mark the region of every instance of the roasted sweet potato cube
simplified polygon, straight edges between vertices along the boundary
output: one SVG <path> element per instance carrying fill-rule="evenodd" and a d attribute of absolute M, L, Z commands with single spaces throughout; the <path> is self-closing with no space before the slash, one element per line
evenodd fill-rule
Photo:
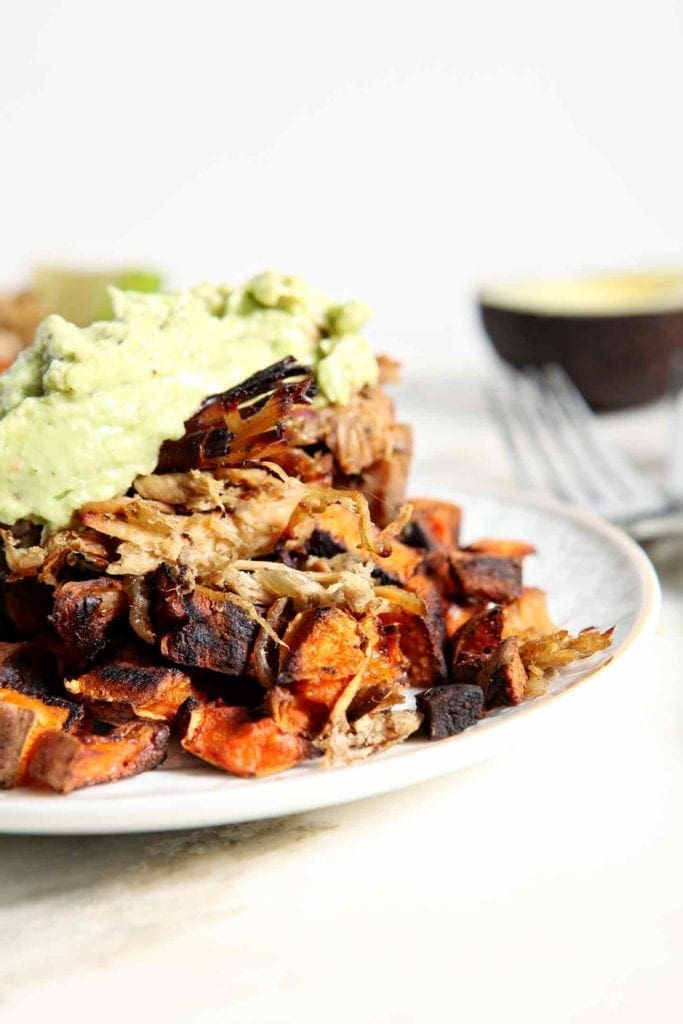
<path fill-rule="evenodd" d="M 514 636 L 540 637 L 553 633 L 556 628 L 549 614 L 546 595 L 543 590 L 533 587 L 524 587 L 520 595 L 504 608 L 504 614 L 503 637 Z"/>
<path fill-rule="evenodd" d="M 461 732 L 482 718 L 484 698 L 482 687 L 472 684 L 451 684 L 443 686 L 433 687 L 418 694 L 416 700 L 417 708 L 423 717 L 423 731 L 430 740 L 443 739 Z"/>
<path fill-rule="evenodd" d="M 503 641 L 478 674 L 477 680 L 483 689 L 486 709 L 502 705 L 517 705 L 523 700 L 528 678 L 524 665 L 520 657 L 518 640 L 512 636 Z"/>
<path fill-rule="evenodd" d="M 277 685 L 266 695 L 266 709 L 282 729 L 312 737 L 318 735 L 328 720 L 332 710 L 350 682 L 362 672 L 358 685 L 358 696 L 367 688 L 382 687 L 387 691 L 396 691 L 405 678 L 406 660 L 400 645 L 400 636 L 395 625 L 386 625 L 373 615 L 366 615 L 360 621 L 341 607 L 306 611 L 293 620 L 285 636 L 291 653 L 284 658 Z"/>
<path fill-rule="evenodd" d="M 294 702 L 285 702 L 278 711 L 278 721 L 285 723 L 298 723 L 298 730 L 311 735 L 317 734 L 327 720 L 331 710 L 347 685 L 364 666 L 363 636 L 358 621 L 350 612 L 339 607 L 310 609 L 300 614 L 292 621 L 284 637 L 290 653 L 284 655 L 277 681 L 279 687 L 290 688 Z"/>
<path fill-rule="evenodd" d="M 188 621 L 189 613 L 187 602 L 193 591 L 193 585 L 186 572 L 177 567 L 163 562 L 149 577 L 150 610 L 154 626 L 161 633 L 167 632 Z"/>
<path fill-rule="evenodd" d="M 361 535 L 358 514 L 351 508 L 336 501 L 322 511 L 297 520 L 292 530 L 292 540 L 298 541 L 307 553 L 316 554 L 322 557 L 330 557 L 330 554 L 317 550 L 320 546 L 334 554 L 359 548 L 361 544 Z"/>
<path fill-rule="evenodd" d="M 33 747 L 40 736 L 47 731 L 73 728 L 83 716 L 83 709 L 57 697 L 32 695 L 3 687 L 0 691 L 0 788 L 10 788 L 24 781 L 27 766 Z"/>
<path fill-rule="evenodd" d="M 454 580 L 451 568 L 450 554 L 443 551 L 425 551 L 420 562 L 420 573 L 427 576 L 437 588 L 444 601 L 449 602 L 457 601 L 459 595 L 459 589 Z"/>
<path fill-rule="evenodd" d="M 364 656 L 361 647 L 362 638 L 357 619 L 348 611 L 340 607 L 310 609 L 298 615 L 292 622 L 287 630 L 284 639 L 290 651 L 284 655 L 277 682 L 280 686 L 303 682 L 319 683 L 323 690 L 328 684 L 336 689 L 354 677 L 363 664 Z"/>
<path fill-rule="evenodd" d="M 173 722 L 180 705 L 195 693 L 189 676 L 179 669 L 165 666 L 146 665 L 124 660 L 118 660 L 95 668 L 79 677 L 64 681 L 67 691 L 87 703 L 111 704 L 115 706 L 129 706 L 138 717 Z"/>
<path fill-rule="evenodd" d="M 2 702 L 0 706 L 0 788 L 12 788 L 21 781 L 27 758 L 28 751 L 39 734 L 36 713 L 29 709 Z"/>
<path fill-rule="evenodd" d="M 432 686 L 447 681 L 447 670 L 444 651 L 446 637 L 442 602 L 438 591 L 432 582 L 424 576 L 417 575 L 409 582 L 408 589 L 422 598 L 425 608 L 424 614 L 412 614 L 404 609 L 396 607 L 380 615 L 384 625 L 395 624 L 399 627 L 400 645 L 408 663 L 407 670 L 411 684 L 415 686 Z"/>
<path fill-rule="evenodd" d="M 451 603 L 446 607 L 445 618 L 446 634 L 449 639 L 453 639 L 466 622 L 486 611 L 486 605 L 460 605 L 456 603 Z"/>
<path fill-rule="evenodd" d="M 455 595 L 457 599 L 476 602 L 487 601 L 505 604 L 518 597 L 522 588 L 522 568 L 520 559 L 473 553 L 461 551 L 451 555 L 451 571 L 455 585 Z"/>
<path fill-rule="evenodd" d="M 104 577 L 90 580 L 67 582 L 55 592 L 52 621 L 57 632 L 63 640 L 67 657 L 74 665 L 82 665 L 92 660 L 106 648 L 115 622 L 128 611 L 128 601 L 122 580 Z"/>
<path fill-rule="evenodd" d="M 397 623 L 385 622 L 379 617 L 373 614 L 367 614 L 360 620 L 359 625 L 366 654 L 366 661 L 359 690 L 359 695 L 367 688 L 388 686 L 393 689 L 406 681 L 409 668 L 409 661 L 401 646 L 401 630 Z"/>
<path fill-rule="evenodd" d="M 315 749 L 309 740 L 281 729 L 273 719 L 268 717 L 254 720 L 246 709 L 227 706 L 217 703 L 202 704 L 189 700 L 180 714 L 181 742 L 184 749 L 214 766 L 242 777 L 257 777 L 283 771 L 314 755 Z"/>
<path fill-rule="evenodd" d="M 185 606 L 188 618 L 186 622 L 161 637 L 160 645 L 161 653 L 170 660 L 180 665 L 206 669 L 232 676 L 242 675 L 246 670 L 259 627 L 257 623 L 231 594 L 222 594 L 218 599 L 197 591 L 185 599 Z"/>
<path fill-rule="evenodd" d="M 373 559 L 375 566 L 373 573 L 373 577 L 383 584 L 407 585 L 417 572 L 421 562 L 421 555 L 414 549 L 396 540 L 391 540 L 391 552 L 385 556 L 374 555 Z"/>
<path fill-rule="evenodd" d="M 157 722 L 130 721 L 118 725 L 105 735 L 86 734 L 82 735 L 51 731 L 44 733 L 36 743 L 31 753 L 28 774 L 33 781 L 43 784 L 61 793 L 68 793 L 79 788 L 126 778 L 157 767 L 165 759 L 170 732 L 168 725 Z"/>
<path fill-rule="evenodd" d="M 267 716 L 273 719 L 282 731 L 310 738 L 319 734 L 329 717 L 331 707 L 322 702 L 307 699 L 297 686 L 279 686 L 275 685 L 268 690 L 264 699 L 264 710 Z"/>
<path fill-rule="evenodd" d="M 473 616 L 457 631 L 452 640 L 452 656 L 451 679 L 457 683 L 475 683 L 481 669 L 487 664 L 488 660 L 501 643 L 503 627 L 503 610 L 500 605 Z"/>
<path fill-rule="evenodd" d="M 61 685 L 61 677 L 58 671 L 57 659 L 47 646 L 38 642 L 24 641 L 17 643 L 0 643 L 0 687 L 12 689 L 39 696 L 55 692 Z"/>
<path fill-rule="evenodd" d="M 428 551 L 438 551 L 449 552 L 458 549 L 461 520 L 461 510 L 459 506 L 441 501 L 417 498 L 409 500 L 413 510 L 411 520 L 404 531 L 403 539 L 406 544 Z"/>

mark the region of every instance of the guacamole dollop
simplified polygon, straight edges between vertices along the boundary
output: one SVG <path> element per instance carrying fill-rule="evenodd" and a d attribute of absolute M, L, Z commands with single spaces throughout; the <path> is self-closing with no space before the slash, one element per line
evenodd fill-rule
<path fill-rule="evenodd" d="M 37 329 L 35 341 L 0 379 L 0 522 L 11 524 L 26 518 L 57 528 L 68 523 L 74 511 L 87 502 L 106 500 L 124 494 L 138 475 L 153 471 L 163 440 L 182 437 L 184 423 L 207 396 L 229 388 L 288 354 L 314 369 L 323 400 L 346 405 L 359 388 L 377 381 L 378 367 L 368 342 L 359 334 L 370 312 L 359 302 L 336 305 L 298 278 L 267 271 L 238 288 L 208 285 L 172 294 L 142 294 L 111 289 L 113 319 L 78 327 L 57 315 L 48 316 Z"/>

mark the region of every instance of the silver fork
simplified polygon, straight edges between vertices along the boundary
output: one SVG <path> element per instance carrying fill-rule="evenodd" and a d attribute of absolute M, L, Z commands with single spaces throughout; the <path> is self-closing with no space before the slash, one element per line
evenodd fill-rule
<path fill-rule="evenodd" d="M 666 489 L 652 482 L 604 440 L 598 429 L 596 418 L 564 370 L 555 365 L 516 371 L 501 369 L 499 383 L 488 388 L 489 405 L 510 451 L 519 480 L 530 489 L 551 493 L 562 499 L 591 509 L 621 526 L 640 542 L 673 536 L 683 536 L 683 466 L 680 453 L 683 446 L 683 396 L 679 396 L 676 420 L 680 429 L 675 430 Z"/>

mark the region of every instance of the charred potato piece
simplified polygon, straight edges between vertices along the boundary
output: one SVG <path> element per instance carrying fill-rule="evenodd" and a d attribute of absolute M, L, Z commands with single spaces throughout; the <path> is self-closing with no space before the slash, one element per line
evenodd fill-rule
<path fill-rule="evenodd" d="M 503 705 L 515 705 L 521 703 L 524 697 L 528 679 L 527 673 L 520 656 L 518 639 L 514 637 L 509 637 L 503 641 L 478 674 L 477 680 L 484 693 L 485 705 L 487 709 Z"/>
<path fill-rule="evenodd" d="M 197 592 L 185 598 L 186 622 L 161 637 L 160 649 L 163 656 L 180 665 L 205 669 L 232 676 L 242 675 L 246 671 L 259 627 L 257 623 L 231 594 L 221 594 L 220 598 Z"/>
<path fill-rule="evenodd" d="M 502 641 L 503 621 L 503 609 L 498 606 L 471 617 L 452 638 L 452 655 L 451 676 L 454 683 L 476 683 L 479 672 L 484 668 L 490 657 L 497 649 Z"/>
<path fill-rule="evenodd" d="M 441 501 L 417 498 L 410 501 L 413 510 L 410 522 L 404 531 L 403 538 L 404 543 L 427 551 L 436 551 L 449 552 L 458 548 L 461 522 L 461 510 L 459 506 Z"/>
<path fill-rule="evenodd" d="M 470 684 L 452 684 L 430 688 L 418 694 L 416 698 L 417 709 L 423 716 L 422 730 L 429 740 L 440 740 L 461 732 L 481 719 L 483 715 L 484 696 L 481 686 Z"/>
<path fill-rule="evenodd" d="M 450 553 L 442 551 L 424 551 L 420 566 L 420 572 L 431 580 L 438 590 L 445 602 L 455 602 L 459 597 L 459 589 L 455 582 L 451 569 Z"/>
<path fill-rule="evenodd" d="M 335 705 L 350 682 L 361 673 L 357 694 L 359 701 L 370 688 L 377 694 L 381 689 L 383 701 L 392 692 L 398 700 L 398 690 L 406 674 L 406 659 L 400 645 L 400 636 L 395 626 L 385 624 L 373 615 L 366 615 L 359 621 L 343 608 L 325 608 L 304 612 L 293 621 L 284 638 L 291 652 L 284 660 L 276 685 L 266 696 L 266 709 L 284 730 L 312 737 L 318 735 L 326 724 Z"/>
<path fill-rule="evenodd" d="M 311 735 L 317 734 L 328 719 L 331 710 L 347 685 L 363 667 L 365 660 L 362 644 L 363 638 L 357 621 L 351 613 L 339 607 L 311 609 L 299 614 L 292 622 L 283 638 L 290 651 L 283 659 L 277 680 L 278 688 L 289 691 L 289 697 L 281 699 L 279 694 L 272 697 L 276 718 L 285 728 Z"/>
<path fill-rule="evenodd" d="M 242 777 L 258 777 L 283 771 L 315 755 L 315 749 L 309 740 L 281 729 L 273 719 L 268 717 L 254 720 L 246 709 L 227 706 L 218 703 L 204 704 L 191 700 L 182 709 L 180 718 L 181 744 L 185 750 L 216 767 Z"/>
<path fill-rule="evenodd" d="M 483 614 L 486 610 L 486 605 L 467 605 L 465 606 L 454 603 L 452 603 L 447 606 L 445 613 L 445 621 L 446 633 L 449 640 L 454 638 L 459 631 L 466 623 L 476 616 Z"/>
<path fill-rule="evenodd" d="M 61 684 L 56 656 L 44 645 L 40 646 L 38 642 L 23 641 L 18 643 L 0 643 L 0 688 L 7 688 L 38 696 L 54 693 Z"/>
<path fill-rule="evenodd" d="M 192 593 L 193 587 L 188 575 L 183 569 L 172 566 L 163 562 L 149 577 L 150 613 L 154 624 L 159 632 L 163 633 L 187 622 L 190 617 L 186 602 Z"/>
<path fill-rule="evenodd" d="M 487 601 L 505 604 L 518 597 L 522 589 L 522 568 L 520 559 L 459 551 L 450 555 L 451 572 L 455 585 L 455 595 L 457 599 L 476 602 Z"/>
<path fill-rule="evenodd" d="M 74 728 L 83 715 L 83 709 L 59 698 L 47 696 L 41 697 L 3 688 L 0 692 L 0 788 L 10 788 L 24 782 L 28 763 L 37 740 L 44 732 Z"/>
<path fill-rule="evenodd" d="M 385 556 L 374 556 L 375 569 L 373 571 L 373 577 L 381 583 L 405 586 L 412 580 L 419 568 L 421 559 L 418 552 L 397 540 L 391 540 L 391 552 Z"/>
<path fill-rule="evenodd" d="M 446 637 L 442 603 L 438 591 L 431 581 L 423 576 L 417 575 L 409 582 L 408 589 L 419 596 L 424 603 L 425 611 L 422 615 L 412 614 L 402 608 L 394 608 L 381 615 L 381 621 L 387 625 L 392 623 L 398 626 L 401 649 L 408 662 L 408 676 L 412 685 L 423 687 L 437 685 L 448 680 L 444 648 Z"/>
<path fill-rule="evenodd" d="M 119 724 L 105 735 L 82 735 L 51 731 L 44 733 L 35 744 L 30 757 L 28 774 L 33 781 L 43 784 L 61 793 L 68 793 L 79 788 L 126 778 L 157 767 L 165 759 L 170 732 L 167 725 L 156 722 L 131 721 Z"/>
<path fill-rule="evenodd" d="M 39 732 L 36 713 L 29 709 L 2 702 L 0 706 L 0 789 L 12 788 L 21 781 L 28 758 L 28 753 Z"/>
<path fill-rule="evenodd" d="M 288 545 L 294 550 L 300 548 L 307 554 L 328 557 L 347 551 L 353 551 L 361 546 L 361 535 L 357 512 L 338 502 L 330 505 L 322 511 L 306 516 L 305 520 L 298 521 L 293 529 L 293 535 Z"/>
<path fill-rule="evenodd" d="M 320 686 L 321 690 L 331 689 L 336 692 L 358 672 L 363 664 L 364 656 L 361 647 L 362 639 L 357 620 L 349 611 L 340 607 L 316 608 L 302 612 L 293 620 L 285 634 L 284 640 L 289 650 L 281 664 L 277 682 L 281 685 L 308 682 Z"/>
<path fill-rule="evenodd" d="M 65 680 L 65 687 L 69 693 L 88 703 L 109 704 L 129 707 L 138 717 L 173 722 L 179 708 L 194 692 L 190 677 L 178 668 L 138 664 L 123 660 L 100 666 L 77 678 Z"/>
<path fill-rule="evenodd" d="M 57 632 L 64 643 L 67 658 L 75 665 L 85 664 L 101 654 L 108 644 L 114 623 L 128 611 L 128 600 L 121 580 L 106 577 L 92 580 L 66 582 L 55 592 L 52 621 Z"/>

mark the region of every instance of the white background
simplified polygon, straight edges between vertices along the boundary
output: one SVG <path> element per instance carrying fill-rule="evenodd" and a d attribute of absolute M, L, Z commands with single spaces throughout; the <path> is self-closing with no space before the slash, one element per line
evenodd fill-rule
<path fill-rule="evenodd" d="M 683 261 L 681 102 L 683 95 L 683 6 L 675 0 L 538 0 L 394 3 L 289 1 L 285 2 L 44 2 L 5 3 L 0 24 L 0 281 L 17 280 L 37 255 L 82 260 L 148 261 L 166 268 L 174 284 L 209 278 L 234 279 L 268 265 L 304 274 L 335 294 L 366 299 L 375 308 L 377 336 L 399 331 L 438 331 L 445 355 L 470 331 L 471 291 L 480 279 L 503 273 Z"/>

